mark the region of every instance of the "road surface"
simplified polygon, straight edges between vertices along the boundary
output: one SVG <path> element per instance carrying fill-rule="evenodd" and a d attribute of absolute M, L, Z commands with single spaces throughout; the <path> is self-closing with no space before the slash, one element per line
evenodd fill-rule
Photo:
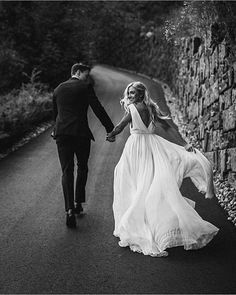
<path fill-rule="evenodd" d="M 50 129 L 17 151 L 11 154 L 0 162 L 0 290 L 0 294 L 36 294 L 61 293 L 86 294 L 90 293 L 103 294 L 107 293 L 111 294 L 150 293 L 158 294 L 169 293 L 181 294 L 200 293 L 236 293 L 236 234 L 235 227 L 227 221 L 226 215 L 216 200 L 206 200 L 196 190 L 190 180 L 184 181 L 181 191 L 187 197 L 197 201 L 196 208 L 200 215 L 220 228 L 218 235 L 207 247 L 196 251 L 186 251 L 181 247 L 169 249 L 169 258 L 155 258 L 132 252 L 127 248 L 119 248 L 117 239 L 113 235 L 112 194 L 113 170 L 119 158 L 128 135 L 128 127 L 117 139 L 116 143 L 105 142 L 105 130 L 93 113 L 89 113 L 90 125 L 96 139 L 92 146 L 89 164 L 89 176 L 87 186 L 87 200 L 84 217 L 78 219 L 78 226 L 76 230 L 68 229 L 65 224 L 64 204 L 60 180 L 61 174 L 55 142 L 50 138 Z M 119 99 L 128 83 L 134 80 L 140 80 L 146 83 L 153 97 L 157 98 L 162 109 L 167 110 L 161 86 L 151 80 L 121 71 L 102 66 L 96 66 L 92 72 L 95 79 L 95 89 L 99 98 L 114 122 L 117 123 L 123 114 L 119 104 Z M 168 134 L 162 134 L 173 141 L 177 140 L 177 133 L 174 126 Z"/>

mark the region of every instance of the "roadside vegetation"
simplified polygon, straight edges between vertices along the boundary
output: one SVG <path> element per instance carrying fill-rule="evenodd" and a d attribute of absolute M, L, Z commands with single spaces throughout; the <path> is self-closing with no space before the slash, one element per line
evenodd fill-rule
<path fill-rule="evenodd" d="M 132 70 L 139 70 L 141 65 L 145 62 L 141 44 L 146 45 L 145 36 L 142 35 L 142 26 L 151 19 L 155 19 L 156 24 L 161 25 L 165 17 L 173 7 L 181 5 L 174 2 L 141 2 L 79 1 L 12 1 L 0 1 L 0 77 L 0 149 L 5 148 L 40 123 L 51 118 L 52 110 L 51 92 L 61 81 L 66 80 L 69 76 L 71 65 L 76 62 L 82 61 L 92 65 L 99 63 L 126 68 Z"/>
<path fill-rule="evenodd" d="M 0 132 L 1 148 L 7 148 L 10 144 L 23 135 L 27 132 L 32 130 L 36 126 L 40 123 L 44 122 L 51 119 L 52 115 L 52 111 L 51 94 L 45 85 L 37 81 L 38 74 L 40 73 L 34 70 L 33 71 L 28 83 L 23 83 L 20 89 L 15 89 L 8 93 L 0 96 Z"/>
<path fill-rule="evenodd" d="M 235 40 L 236 6 L 234 2 L 228 1 L 204 1 L 0 1 L 0 8 L 0 120 L 0 145 L 7 141 L 8 135 L 13 136 L 19 135 L 36 124 L 48 119 L 52 110 L 50 92 L 61 82 L 68 78 L 72 63 L 82 61 L 93 65 L 99 63 L 124 68 L 154 77 L 173 87 L 176 69 L 175 51 L 181 38 L 204 33 L 211 23 L 215 21 L 216 43 L 219 37 L 218 31 L 226 29 L 230 32 L 229 36 L 230 41 Z"/>

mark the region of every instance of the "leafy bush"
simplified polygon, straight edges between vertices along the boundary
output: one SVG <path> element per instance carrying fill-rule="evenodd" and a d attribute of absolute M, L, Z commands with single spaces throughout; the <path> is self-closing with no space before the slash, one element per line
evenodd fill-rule
<path fill-rule="evenodd" d="M 13 135 L 23 134 L 27 130 L 33 127 L 32 126 L 50 118 L 52 113 L 52 103 L 51 94 L 47 90 L 44 85 L 37 81 L 39 73 L 38 71 L 34 70 L 31 75 L 30 80 L 27 84 L 23 84 L 19 90 L 15 90 L 11 92 L 6 95 L 0 97 L 0 125 L 1 127 L 0 132 L 4 132 Z"/>
<path fill-rule="evenodd" d="M 17 51 L 13 50 L 9 44 L 3 42 L 0 46 L 0 75 L 1 77 L 0 82 L 0 86 L 1 92 L 4 92 L 11 88 L 18 87 L 20 86 L 20 82 L 22 79 L 22 73 L 25 63 L 24 59 L 20 57 Z"/>
<path fill-rule="evenodd" d="M 218 37 L 223 33 L 224 37 L 227 37 L 230 43 L 235 43 L 236 17 L 236 5 L 235 1 L 211 1 L 207 0 L 201 1 L 193 0 L 195 1 L 184 1 L 183 6 L 178 9 L 172 11 L 171 15 L 165 22 L 164 28 L 165 36 L 168 41 L 172 40 L 176 45 L 180 42 L 181 38 L 191 37 L 195 36 L 202 37 L 206 37 L 213 33 L 217 33 Z M 229 34 L 226 36 L 226 32 Z"/>

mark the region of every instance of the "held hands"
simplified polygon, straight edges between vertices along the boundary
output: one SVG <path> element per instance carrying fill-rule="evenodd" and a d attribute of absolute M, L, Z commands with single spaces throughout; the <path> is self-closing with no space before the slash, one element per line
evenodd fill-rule
<path fill-rule="evenodd" d="M 191 144 L 186 144 L 184 147 L 186 151 L 191 152 L 197 153 L 196 152 L 194 148 L 193 148 Z"/>
<path fill-rule="evenodd" d="M 55 134 L 55 130 L 53 128 L 53 131 L 51 133 L 51 137 L 55 140 L 56 139 Z"/>
<path fill-rule="evenodd" d="M 113 137 L 111 133 L 107 133 L 106 140 L 107 141 L 111 142 L 115 142 L 116 139 L 114 135 L 113 134 Z"/>

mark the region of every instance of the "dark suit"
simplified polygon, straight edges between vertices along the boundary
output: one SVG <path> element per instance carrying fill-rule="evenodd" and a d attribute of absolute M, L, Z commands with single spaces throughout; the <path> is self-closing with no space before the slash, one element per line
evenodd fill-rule
<path fill-rule="evenodd" d="M 62 183 L 65 202 L 65 207 L 66 211 L 74 208 L 74 201 L 78 203 L 85 202 L 85 187 L 87 179 L 88 167 L 87 163 L 88 161 L 90 150 L 90 143 L 94 138 L 88 124 L 87 114 L 89 105 L 93 111 L 105 128 L 107 132 L 111 132 L 114 126 L 106 112 L 97 97 L 91 84 L 76 78 L 72 78 L 62 83 L 54 90 L 53 97 L 53 105 L 55 125 L 54 131 L 54 135 L 56 139 L 59 157 L 62 169 Z M 77 173 L 75 197 L 74 196 L 74 154 L 77 158 Z"/>

